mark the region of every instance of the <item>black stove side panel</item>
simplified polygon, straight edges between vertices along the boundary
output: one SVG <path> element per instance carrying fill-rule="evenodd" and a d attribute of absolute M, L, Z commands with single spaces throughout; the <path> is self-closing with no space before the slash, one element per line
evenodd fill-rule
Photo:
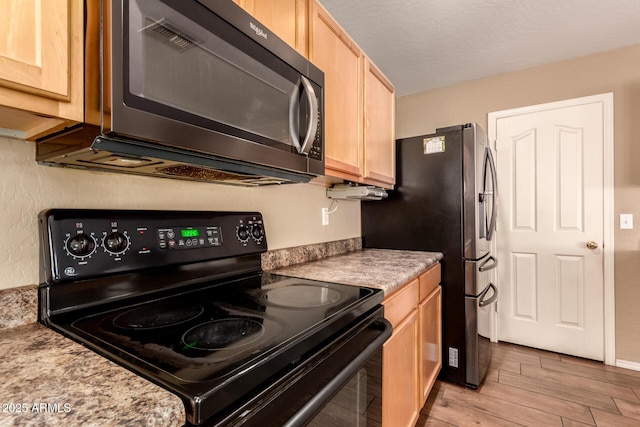
<path fill-rule="evenodd" d="M 440 377 L 446 380 L 465 385 L 465 355 L 464 273 L 462 224 L 463 200 L 463 166 L 462 127 L 442 133 L 396 140 L 397 182 L 396 190 L 390 192 L 387 200 L 362 203 L 362 235 L 363 247 L 443 252 L 445 257 L 442 261 L 443 365 Z M 444 152 L 424 154 L 424 139 L 445 136 Z M 449 356 L 449 348 L 457 349 L 457 365 Z"/>

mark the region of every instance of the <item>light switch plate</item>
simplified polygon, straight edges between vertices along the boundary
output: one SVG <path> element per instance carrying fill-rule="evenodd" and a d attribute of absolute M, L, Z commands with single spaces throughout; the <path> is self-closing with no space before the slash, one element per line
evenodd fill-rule
<path fill-rule="evenodd" d="M 633 214 L 620 214 L 620 229 L 633 229 Z"/>

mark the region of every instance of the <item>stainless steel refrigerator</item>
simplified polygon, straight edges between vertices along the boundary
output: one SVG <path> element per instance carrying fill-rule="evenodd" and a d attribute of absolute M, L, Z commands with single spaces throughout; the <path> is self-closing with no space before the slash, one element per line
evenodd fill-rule
<path fill-rule="evenodd" d="M 493 310 L 499 293 L 490 279 L 498 261 L 491 251 L 491 240 L 494 235 L 497 209 L 497 187 L 494 157 L 484 130 L 474 123 L 438 129 L 432 134 L 396 140 L 396 161 L 397 185 L 386 200 L 362 203 L 362 234 L 364 247 L 433 251 L 443 252 L 442 268 L 443 364 L 440 379 L 476 388 L 481 383 L 490 361 L 489 326 L 489 310 Z"/>

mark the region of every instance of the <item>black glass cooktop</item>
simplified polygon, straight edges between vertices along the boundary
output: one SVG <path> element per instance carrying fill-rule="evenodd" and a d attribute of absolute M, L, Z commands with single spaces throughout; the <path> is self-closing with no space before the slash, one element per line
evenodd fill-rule
<path fill-rule="evenodd" d="M 70 331 L 119 355 L 131 363 L 162 374 L 170 380 L 189 383 L 196 382 L 221 381 L 239 371 L 249 369 L 258 369 L 260 361 L 300 345 L 300 351 L 289 354 L 292 362 L 300 352 L 319 344 L 329 335 L 352 320 L 350 311 L 357 302 L 371 296 L 375 290 L 332 283 L 328 283 L 262 273 L 223 284 L 218 284 L 138 304 L 83 317 L 71 322 Z"/>

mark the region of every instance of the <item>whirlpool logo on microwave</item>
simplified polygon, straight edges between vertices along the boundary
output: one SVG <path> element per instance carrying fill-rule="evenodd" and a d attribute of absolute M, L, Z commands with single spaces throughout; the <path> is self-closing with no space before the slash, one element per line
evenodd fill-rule
<path fill-rule="evenodd" d="M 261 28 L 257 26 L 252 22 L 250 22 L 250 28 L 255 32 L 257 36 L 264 37 L 262 38 L 266 39 L 268 38 L 268 34 Z"/>

